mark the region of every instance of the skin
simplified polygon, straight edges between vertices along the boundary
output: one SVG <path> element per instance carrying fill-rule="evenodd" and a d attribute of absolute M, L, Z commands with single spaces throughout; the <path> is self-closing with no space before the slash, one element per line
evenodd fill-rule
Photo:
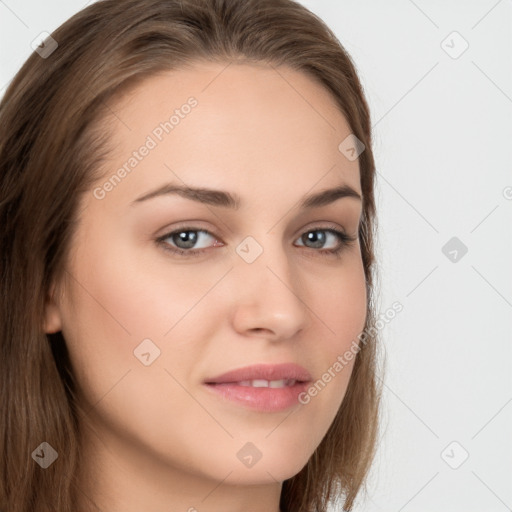
<path fill-rule="evenodd" d="M 91 191 L 83 196 L 80 221 L 73 239 L 63 281 L 54 284 L 46 312 L 45 332 L 63 331 L 86 410 L 82 473 L 83 506 L 93 500 L 102 511 L 278 512 L 282 482 L 300 472 L 324 437 L 343 399 L 353 367 L 353 359 L 310 403 L 279 412 L 259 412 L 223 400 L 204 389 L 203 380 L 249 364 L 295 362 L 307 368 L 316 382 L 363 330 L 366 313 L 366 290 L 359 240 L 343 248 L 339 257 L 319 253 L 342 243 L 335 236 L 320 230 L 327 238 L 319 249 L 301 236 L 309 231 L 325 229 L 326 223 L 356 236 L 363 206 L 357 198 L 343 198 L 321 208 L 300 211 L 296 206 L 302 196 L 347 183 L 361 194 L 358 160 L 349 161 L 337 147 L 352 131 L 327 90 L 307 76 L 285 67 L 257 65 L 197 62 L 191 67 L 150 78 L 116 100 L 110 126 L 116 147 L 105 166 L 107 179 L 141 146 L 154 128 L 193 95 L 199 104 L 101 201 Z M 176 195 L 165 195 L 131 206 L 134 199 L 168 182 L 219 189 L 238 194 L 243 202 L 238 210 L 202 204 Z M 173 255 L 155 241 L 158 237 L 185 226 L 208 230 L 212 235 L 200 234 L 194 249 L 206 247 L 206 252 L 196 257 Z M 161 349 L 161 355 L 147 367 L 134 356 L 134 349 L 147 337 Z M 253 236 L 264 252 L 250 265 L 234 251 L 246 236 Z M 261 451 L 263 457 L 249 469 L 235 455 L 249 441 Z M 178 237 L 165 239 L 168 246 L 177 247 Z"/>

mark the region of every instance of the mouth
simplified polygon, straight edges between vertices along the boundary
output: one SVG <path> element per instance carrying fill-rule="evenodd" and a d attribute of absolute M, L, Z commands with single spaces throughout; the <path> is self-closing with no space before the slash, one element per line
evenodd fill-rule
<path fill-rule="evenodd" d="M 253 380 L 246 380 L 237 382 L 225 383 L 218 383 L 217 385 L 228 384 L 249 387 L 260 388 L 264 388 L 264 387 L 277 389 L 279 388 L 290 387 L 294 386 L 297 382 L 301 383 L 304 381 L 298 381 L 294 379 L 266 380 L 264 379 L 257 379 Z M 211 385 L 216 385 L 215 382 Z"/>
<path fill-rule="evenodd" d="M 203 382 L 207 389 L 226 403 L 247 408 L 261 412 L 278 412 L 300 404 L 298 398 L 312 380 L 311 374 L 301 366 L 291 363 L 276 365 L 255 365 L 231 371 L 214 378 L 208 379 Z"/>
<path fill-rule="evenodd" d="M 232 370 L 212 378 L 204 380 L 206 384 L 239 383 L 242 385 L 260 387 L 282 387 L 291 381 L 302 382 L 310 382 L 312 378 L 309 372 L 303 367 L 294 363 L 282 363 L 280 364 L 257 364 Z M 269 386 L 265 383 L 273 384 L 273 386 Z"/>

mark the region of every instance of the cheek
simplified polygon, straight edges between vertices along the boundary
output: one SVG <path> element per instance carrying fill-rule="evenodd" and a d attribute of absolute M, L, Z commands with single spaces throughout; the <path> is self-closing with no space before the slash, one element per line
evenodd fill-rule
<path fill-rule="evenodd" d="M 325 281 L 326 285 L 322 287 L 317 283 L 312 301 L 317 317 L 317 331 L 326 334 L 319 337 L 320 342 L 311 353 L 315 359 L 318 372 L 315 376 L 315 380 L 300 400 L 318 421 L 318 427 L 326 432 L 341 405 L 349 383 L 359 346 L 359 336 L 364 328 L 367 312 L 367 301 L 366 284 L 362 260 L 355 256 L 336 273 L 336 277 Z M 311 335 L 311 340 L 316 337 Z"/>
<path fill-rule="evenodd" d="M 185 374 L 211 335 L 211 327 L 207 318 L 219 318 L 215 311 L 215 302 L 208 293 L 229 267 L 213 268 L 200 274 L 190 265 L 180 265 L 167 260 L 165 254 L 146 262 L 144 252 L 138 252 L 124 240 L 115 238 L 115 234 L 106 235 L 98 230 L 83 237 L 89 242 L 81 245 L 82 249 L 71 266 L 68 290 L 68 303 L 64 304 L 63 333 L 68 345 L 72 362 L 80 382 L 92 404 L 99 399 L 129 371 L 136 372 L 148 368 L 141 363 L 142 355 L 148 353 L 156 366 Z"/>
<path fill-rule="evenodd" d="M 367 312 L 367 300 L 366 283 L 363 264 L 359 255 L 353 254 L 332 278 L 325 280 L 325 285 L 314 288 L 319 319 L 324 322 L 331 336 L 329 341 L 324 348 L 326 354 L 345 350 L 361 332 L 365 324 Z"/>

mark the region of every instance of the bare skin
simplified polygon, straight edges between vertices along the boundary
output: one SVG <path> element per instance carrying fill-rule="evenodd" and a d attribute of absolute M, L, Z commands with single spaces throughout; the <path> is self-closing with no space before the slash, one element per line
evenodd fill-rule
<path fill-rule="evenodd" d="M 233 369 L 257 363 L 295 362 L 306 368 L 316 382 L 363 330 L 366 314 L 366 288 L 359 241 L 346 244 L 325 229 L 333 227 L 356 237 L 363 203 L 355 197 L 344 197 L 322 207 L 300 210 L 297 206 L 303 196 L 347 184 L 361 195 L 359 161 L 349 161 L 337 147 L 352 131 L 327 90 L 307 76 L 290 69 L 259 65 L 200 63 L 192 67 L 152 77 L 118 100 L 111 125 L 116 146 L 98 188 L 119 169 L 169 115 L 193 96 L 198 104 L 161 138 L 132 171 L 100 198 L 91 191 L 84 196 L 82 213 L 62 283 L 54 283 L 52 299 L 47 303 L 45 332 L 63 332 L 88 413 L 85 424 L 82 508 L 92 500 L 104 512 L 153 512 L 278 512 L 282 482 L 300 472 L 326 433 L 344 397 L 353 366 L 353 360 L 311 401 L 279 412 L 261 412 L 222 399 L 205 389 L 204 380 Z M 137 198 L 162 185 L 170 183 L 228 191 L 241 197 L 238 210 L 200 203 L 171 193 L 132 204 Z M 176 235 L 159 244 L 157 238 L 184 227 L 207 230 L 210 234 L 197 232 L 197 245 L 185 249 Z M 147 367 L 133 353 L 145 338 L 160 348 L 160 355 Z M 249 235 L 264 251 L 250 264 L 235 249 Z M 262 453 L 261 459 L 249 469 L 236 455 L 248 441 Z M 206 249 L 198 256 L 171 254 L 163 246 L 188 251 Z M 303 235 L 311 231 L 326 238 L 323 245 L 315 245 Z M 324 251 L 343 246 L 338 256 Z"/>

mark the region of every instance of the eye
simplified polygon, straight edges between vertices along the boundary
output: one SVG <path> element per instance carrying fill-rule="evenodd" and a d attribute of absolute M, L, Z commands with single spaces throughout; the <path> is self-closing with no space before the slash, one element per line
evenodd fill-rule
<path fill-rule="evenodd" d="M 157 241 L 163 244 L 164 248 L 170 252 L 182 255 L 193 255 L 205 252 L 203 248 L 199 248 L 191 249 L 200 241 L 209 237 L 214 239 L 214 246 L 220 245 L 213 235 L 209 231 L 192 227 L 185 227 L 167 234 L 159 238 Z M 169 245 L 166 240 L 170 239 L 175 246 L 175 247 Z"/>
<path fill-rule="evenodd" d="M 224 245 L 213 234 L 206 230 L 191 226 L 187 226 L 166 234 L 158 238 L 156 242 L 160 245 L 167 251 L 181 256 L 192 257 L 206 252 L 209 247 L 216 247 Z M 323 256 L 334 256 L 339 255 L 344 248 L 357 240 L 357 236 L 350 236 L 343 231 L 332 227 L 319 227 L 305 232 L 299 239 L 304 247 L 318 253 Z M 207 238 L 214 239 L 213 245 L 208 246 Z M 197 242 L 201 242 L 207 246 L 196 248 Z M 335 247 L 327 248 L 323 248 L 326 243 Z"/>
<path fill-rule="evenodd" d="M 343 231 L 332 228 L 319 228 L 308 231 L 298 239 L 312 245 L 310 248 L 322 248 L 322 251 L 317 251 L 324 255 L 338 255 L 344 248 L 346 246 L 358 239 L 355 237 L 351 237 Z M 323 246 L 330 241 L 331 248 L 326 248 Z"/>

